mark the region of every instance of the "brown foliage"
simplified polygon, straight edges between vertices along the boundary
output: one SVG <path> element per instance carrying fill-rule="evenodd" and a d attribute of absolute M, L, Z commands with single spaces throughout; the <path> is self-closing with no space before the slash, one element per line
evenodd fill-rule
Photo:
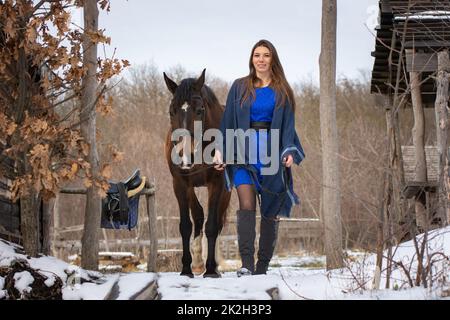
<path fill-rule="evenodd" d="M 0 175 L 4 169 L 1 161 L 7 156 L 16 162 L 15 180 L 13 184 L 13 197 L 17 199 L 28 191 L 26 186 L 33 186 L 36 193 L 48 197 L 53 196 L 62 183 L 77 177 L 84 177 L 88 180 L 92 180 L 89 165 L 84 158 L 87 154 L 88 146 L 81 136 L 79 130 L 79 122 L 84 121 L 83 117 L 74 117 L 79 111 L 78 99 L 81 95 L 82 79 L 86 71 L 82 63 L 82 44 L 83 36 L 88 36 L 96 43 L 108 44 L 110 40 L 102 31 L 86 33 L 71 25 L 69 8 L 82 6 L 82 1 L 67 0 L 61 1 L 42 0 L 37 3 L 27 0 L 9 0 L 0 2 L 0 129 L 1 144 L 6 148 L 0 156 Z M 95 108 L 103 114 L 110 114 L 112 102 L 106 95 L 105 85 L 108 79 L 119 74 L 123 68 L 129 65 L 128 61 L 115 58 L 98 59 L 97 77 L 102 87 Z M 100 181 L 90 181 L 105 188 L 104 179 L 109 177 L 107 169 Z M 104 0 L 99 3 L 103 9 L 109 10 L 109 1 Z"/>

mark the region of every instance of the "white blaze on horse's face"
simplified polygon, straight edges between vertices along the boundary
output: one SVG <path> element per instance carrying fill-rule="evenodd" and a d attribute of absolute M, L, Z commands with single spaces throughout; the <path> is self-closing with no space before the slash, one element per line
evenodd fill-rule
<path fill-rule="evenodd" d="M 186 101 L 181 108 L 184 112 L 183 121 L 183 128 L 186 129 L 187 129 L 187 111 L 190 106 L 189 105 Z"/>
<path fill-rule="evenodd" d="M 189 105 L 186 101 L 181 108 L 184 112 L 187 112 L 188 107 L 189 109 Z"/>

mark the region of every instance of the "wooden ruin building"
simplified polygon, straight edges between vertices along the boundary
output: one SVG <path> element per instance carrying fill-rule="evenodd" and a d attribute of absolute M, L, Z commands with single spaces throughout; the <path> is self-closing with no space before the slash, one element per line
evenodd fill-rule
<path fill-rule="evenodd" d="M 448 181 L 448 110 L 450 63 L 449 59 L 450 37 L 450 1 L 424 0 L 380 0 L 378 24 L 376 30 L 375 49 L 372 53 L 374 60 L 371 82 L 371 93 L 381 96 L 385 107 L 388 139 L 389 156 L 385 178 L 383 213 L 379 218 L 384 221 L 395 222 L 401 225 L 397 231 L 397 239 L 404 239 L 413 225 L 419 231 L 445 225 L 449 222 L 448 196 L 449 192 Z M 412 145 L 402 145 L 399 132 L 399 109 L 411 110 L 414 117 L 414 127 L 412 131 Z M 436 133 L 436 144 L 426 146 L 424 137 L 426 124 L 424 114 L 425 108 L 434 108 Z"/>

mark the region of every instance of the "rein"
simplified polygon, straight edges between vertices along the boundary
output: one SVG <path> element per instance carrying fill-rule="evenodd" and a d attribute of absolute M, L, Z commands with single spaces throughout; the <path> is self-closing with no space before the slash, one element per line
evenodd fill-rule
<path fill-rule="evenodd" d="M 215 164 L 206 164 L 201 166 L 203 167 L 198 169 L 197 169 L 193 171 L 186 172 L 182 172 L 178 170 L 177 169 L 176 173 L 183 176 L 189 176 L 197 174 L 210 169 L 211 168 L 212 168 L 217 165 Z M 188 170 L 192 170 L 193 166 L 192 168 Z"/>

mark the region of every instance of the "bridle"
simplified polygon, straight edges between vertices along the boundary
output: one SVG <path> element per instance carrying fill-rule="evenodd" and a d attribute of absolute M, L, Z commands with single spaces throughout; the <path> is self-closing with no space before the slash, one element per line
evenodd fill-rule
<path fill-rule="evenodd" d="M 187 129 L 187 118 L 188 108 L 192 108 L 192 102 L 196 99 L 201 100 L 201 107 L 196 108 L 191 112 L 198 116 L 201 112 L 201 124 L 203 131 L 204 129 L 206 114 L 206 109 L 204 105 L 202 96 L 199 94 L 193 94 L 190 98 L 190 104 L 186 101 L 182 108 L 181 108 L 184 112 L 183 120 L 182 121 L 183 125 L 183 129 Z M 195 165 L 194 163 L 191 168 L 183 170 L 189 170 L 189 172 L 184 172 L 178 171 L 177 173 L 181 175 L 192 175 L 209 169 L 214 166 L 214 164 L 210 165 L 202 164 L 202 168 L 196 170 L 192 172 L 190 171 Z M 202 140 L 200 139 L 194 146 L 194 153 L 198 147 Z M 181 142 L 176 143 L 171 140 L 172 148 L 177 148 L 177 144 Z M 180 169 L 177 165 L 176 168 Z M 191 137 L 192 139 L 192 132 Z"/>

